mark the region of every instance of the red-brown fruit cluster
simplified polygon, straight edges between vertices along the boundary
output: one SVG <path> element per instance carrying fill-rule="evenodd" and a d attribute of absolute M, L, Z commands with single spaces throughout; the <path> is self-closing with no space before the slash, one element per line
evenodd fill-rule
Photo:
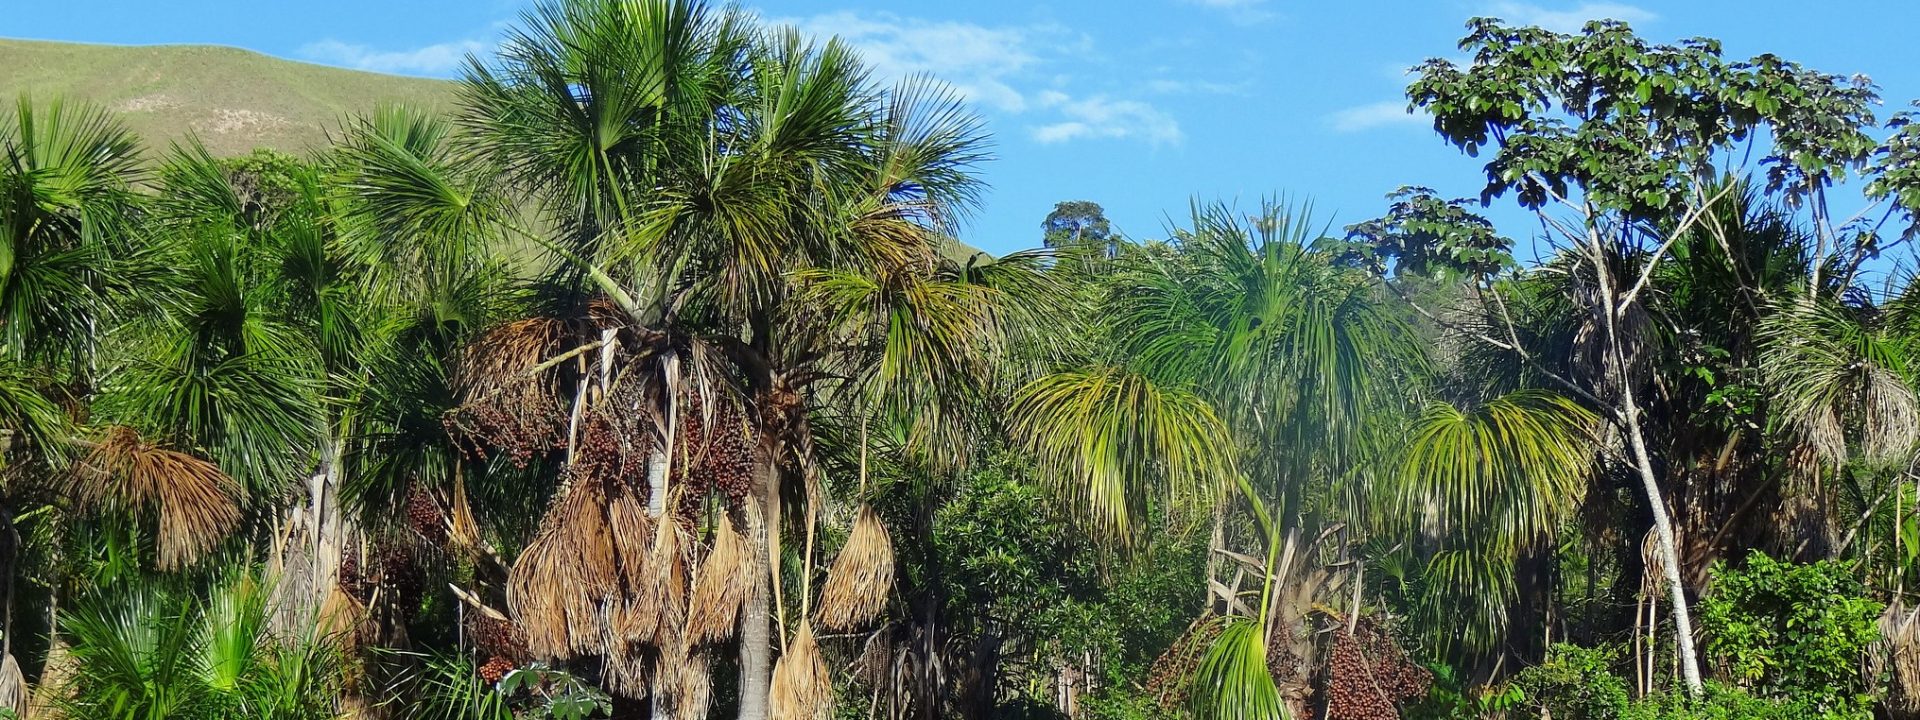
<path fill-rule="evenodd" d="M 752 486 L 752 455 L 746 443 L 743 414 L 731 403 L 725 403 L 716 414 L 716 421 L 711 443 L 698 473 L 708 492 L 724 493 L 731 502 L 739 502 L 749 494 Z"/>
<path fill-rule="evenodd" d="M 1173 710 L 1182 706 L 1188 701 L 1192 677 L 1207 648 L 1211 646 L 1225 626 L 1214 617 L 1204 617 L 1190 627 L 1160 656 L 1148 668 L 1147 689 L 1163 709 Z"/>
<path fill-rule="evenodd" d="M 1412 663 L 1392 637 L 1372 621 L 1362 620 L 1351 635 L 1342 628 L 1335 631 L 1335 637 L 1325 676 L 1325 691 L 1326 720 L 1399 720 L 1399 705 L 1424 696 L 1432 685 L 1431 671 Z"/>
<path fill-rule="evenodd" d="M 337 578 L 340 588 L 348 595 L 363 603 L 367 602 L 371 595 L 372 585 L 361 571 L 358 553 L 350 551 L 344 553 L 337 572 Z"/>
<path fill-rule="evenodd" d="M 409 526 L 423 537 L 437 544 L 446 542 L 448 530 L 441 510 L 438 504 L 424 488 L 414 485 L 408 495 L 405 505 L 405 515 Z"/>
<path fill-rule="evenodd" d="M 496 683 L 517 667 L 514 663 L 503 657 L 496 656 L 491 658 L 485 663 L 477 668 L 477 674 L 488 683 Z"/>
<path fill-rule="evenodd" d="M 450 437 L 475 459 L 484 459 L 490 450 L 500 451 L 517 468 L 524 469 L 535 456 L 562 447 L 566 440 L 561 420 L 564 414 L 558 403 L 537 388 L 535 382 L 527 381 L 525 391 L 507 394 L 471 404 L 443 417 L 443 423 Z"/>
<path fill-rule="evenodd" d="M 498 619 L 477 612 L 468 614 L 467 625 L 468 638 L 477 654 L 515 662 L 526 658 L 526 648 L 519 628 L 511 622 Z"/>
<path fill-rule="evenodd" d="M 387 542 L 380 546 L 379 559 L 380 582 L 392 593 L 402 608 L 410 611 L 418 606 L 425 589 L 425 580 L 410 551 L 399 543 Z"/>

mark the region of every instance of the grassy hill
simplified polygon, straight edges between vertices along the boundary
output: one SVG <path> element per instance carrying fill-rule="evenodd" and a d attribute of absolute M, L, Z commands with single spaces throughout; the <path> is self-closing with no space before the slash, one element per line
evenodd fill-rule
<path fill-rule="evenodd" d="M 116 111 L 153 153 L 165 152 L 170 143 L 196 134 L 216 155 L 240 155 L 262 146 L 297 154 L 325 145 L 327 133 L 337 128 L 341 117 L 386 103 L 401 102 L 430 109 L 448 109 L 455 89 L 451 82 L 341 69 L 277 58 L 238 48 L 199 45 L 123 46 L 0 39 L 0 99 L 9 111 L 14 98 L 25 92 L 40 100 L 57 96 L 90 101 Z M 944 251 L 962 262 L 981 251 L 952 241 Z"/>
<path fill-rule="evenodd" d="M 118 111 L 131 129 L 138 133 L 150 150 L 164 150 L 169 143 L 195 133 L 216 154 L 235 155 L 263 146 L 298 154 L 321 144 L 343 116 L 393 101 L 431 108 L 445 107 L 452 100 L 453 88 L 449 82 L 340 69 L 280 59 L 241 49 L 211 46 L 117 46 L 0 39 L 0 96 L 9 104 L 24 91 L 39 99 L 57 96 L 87 100 Z"/>

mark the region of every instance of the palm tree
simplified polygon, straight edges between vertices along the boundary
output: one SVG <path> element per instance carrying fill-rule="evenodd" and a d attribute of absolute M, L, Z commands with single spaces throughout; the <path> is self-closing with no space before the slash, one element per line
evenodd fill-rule
<path fill-rule="evenodd" d="M 1509 609 L 1520 602 L 1514 568 L 1524 556 L 1550 547 L 1578 511 L 1592 467 L 1597 414 L 1549 390 L 1517 390 L 1465 408 L 1434 399 L 1412 424 L 1398 458 L 1398 471 L 1382 474 L 1368 506 L 1374 516 L 1371 523 L 1388 538 L 1398 539 L 1420 565 L 1413 604 L 1429 645 L 1443 652 L 1457 648 L 1484 654 L 1508 636 Z"/>
<path fill-rule="evenodd" d="M 976 122 L 947 94 L 922 81 L 891 90 L 876 87 L 842 42 L 808 43 L 792 32 L 760 33 L 740 15 L 694 2 L 582 1 L 543 5 L 526 16 L 494 64 L 469 63 L 461 117 L 486 161 L 537 202 L 540 216 L 513 237 L 542 247 L 551 259 L 537 316 L 496 325 L 470 345 L 454 374 L 471 440 L 526 457 L 557 455 L 565 478 L 542 528 L 515 564 L 508 601 L 546 655 L 606 655 L 616 690 L 633 643 L 698 654 L 668 629 L 628 630 L 618 643 L 597 641 L 593 606 L 619 606 L 629 625 L 665 627 L 655 600 L 683 585 L 685 555 L 674 550 L 712 496 L 723 498 L 714 527 L 742 525 L 750 548 L 741 624 L 741 717 L 763 717 L 769 695 L 773 615 L 789 633 L 779 567 L 785 524 L 811 524 L 782 510 L 796 498 L 819 498 L 819 461 L 810 413 L 811 387 L 873 353 L 842 354 L 830 341 L 852 330 L 811 306 L 800 284 L 827 284 L 814 270 L 895 283 L 920 276 L 966 290 L 938 276 L 938 251 L 976 191 L 967 168 L 981 157 Z M 996 318 L 959 318 L 970 332 L 999 332 Z M 535 589 L 534 577 L 570 577 L 572 590 Z M 977 339 L 949 336 L 939 350 L 977 350 Z M 660 528 L 655 533 L 608 533 L 615 522 Z M 893 355 L 896 365 L 931 361 L 934 370 L 954 361 Z M 976 313 L 949 300 L 929 310 Z M 646 514 L 637 517 L 628 503 L 645 498 Z M 802 610 L 809 604 L 810 580 L 801 582 Z M 545 623 L 560 608 L 566 623 Z"/>
<path fill-rule="evenodd" d="M 1387 306 L 1368 277 L 1342 263 L 1338 249 L 1320 244 L 1308 219 L 1271 204 L 1244 221 L 1224 207 L 1195 207 L 1192 228 L 1178 230 L 1168 246 L 1131 247 L 1120 253 L 1099 332 L 1105 350 L 1087 366 L 1040 378 L 1023 389 L 1013 412 L 1017 429 L 1048 471 L 1102 528 L 1123 533 L 1137 531 L 1137 512 L 1147 495 L 1209 499 L 1228 486 L 1256 513 L 1266 560 L 1254 630 L 1230 620 L 1196 680 L 1200 702 L 1253 703 L 1202 708 L 1214 716 L 1269 716 L 1275 711 L 1271 675 L 1243 672 L 1250 662 L 1263 662 L 1276 630 L 1294 640 L 1295 658 L 1311 658 L 1306 636 L 1293 630 L 1331 575 L 1309 558 L 1318 542 L 1301 540 L 1335 519 L 1345 499 L 1365 485 L 1351 481 L 1385 446 L 1380 418 L 1391 417 L 1402 402 L 1392 383 L 1421 377 L 1422 357 L 1404 320 Z M 1232 686 L 1249 677 L 1267 683 L 1259 689 Z M 1218 598 L 1232 613 L 1240 598 Z M 1306 667 L 1291 673 L 1304 684 Z"/>

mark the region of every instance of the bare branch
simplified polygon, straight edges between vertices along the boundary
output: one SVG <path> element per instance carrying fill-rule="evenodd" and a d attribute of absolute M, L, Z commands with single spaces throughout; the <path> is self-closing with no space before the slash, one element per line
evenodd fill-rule
<path fill-rule="evenodd" d="M 1638 280 L 1621 298 L 1613 311 L 1617 314 L 1625 311 L 1648 284 L 1658 264 L 1676 242 L 1688 232 L 1704 213 L 1735 187 L 1735 183 L 1725 183 L 1721 190 L 1703 203 L 1699 203 L 1692 207 L 1668 237 L 1647 261 Z"/>

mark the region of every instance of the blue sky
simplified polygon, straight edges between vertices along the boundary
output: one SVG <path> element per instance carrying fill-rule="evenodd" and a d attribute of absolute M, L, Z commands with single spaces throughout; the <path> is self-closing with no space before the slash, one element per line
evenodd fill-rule
<path fill-rule="evenodd" d="M 1252 206 L 1267 195 L 1313 200 L 1319 221 L 1346 224 L 1380 214 L 1384 194 L 1403 184 L 1429 185 L 1449 195 L 1474 195 L 1480 186 L 1479 164 L 1434 137 L 1424 119 L 1403 113 L 1403 69 L 1431 56 L 1453 56 L 1466 18 L 1485 14 L 1567 30 L 1594 16 L 1624 19 L 1658 42 L 1703 35 L 1722 39 L 1729 58 L 1771 52 L 1829 72 L 1867 74 L 1882 86 L 1884 116 L 1920 96 L 1920 2 L 1563 2 L 1504 0 L 1431 0 L 1420 2 L 1300 2 L 1289 0 L 1141 0 L 1130 2 L 980 0 L 934 3 L 761 0 L 743 4 L 763 17 L 851 40 L 886 77 L 928 71 L 961 89 L 987 121 L 998 158 L 981 169 L 993 189 L 963 235 L 976 246 L 999 253 L 1039 243 L 1039 223 L 1057 200 L 1099 201 L 1123 233 L 1155 238 L 1197 198 Z M 527 3 L 506 0 L 169 0 L 12 0 L 0 19 L 0 36 L 127 44 L 211 43 L 243 47 L 286 58 L 413 75 L 450 76 L 464 52 L 486 52 Z M 1528 234 L 1526 216 L 1503 206 L 1490 212 L 1509 234 Z"/>

